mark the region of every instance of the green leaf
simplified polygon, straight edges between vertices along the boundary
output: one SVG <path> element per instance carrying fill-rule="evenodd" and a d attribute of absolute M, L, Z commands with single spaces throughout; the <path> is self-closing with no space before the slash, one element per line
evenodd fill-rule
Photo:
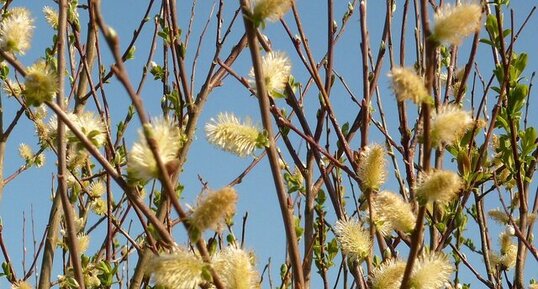
<path fill-rule="evenodd" d="M 479 40 L 479 42 L 490 45 L 490 46 L 494 46 L 494 44 L 491 40 L 484 38 L 483 38 Z"/>
<path fill-rule="evenodd" d="M 8 66 L 6 65 L 1 65 L 0 68 L 0 79 L 2 80 L 6 80 L 8 75 L 9 75 L 9 71 L 10 71 Z"/>
<path fill-rule="evenodd" d="M 529 87 L 526 85 L 522 84 L 518 84 L 510 91 L 508 99 L 508 107 L 509 111 L 513 118 L 514 117 L 518 117 L 520 114 L 520 112 L 524 105 L 527 96 L 529 92 Z"/>
<path fill-rule="evenodd" d="M 350 122 L 347 122 L 342 125 L 342 130 L 341 128 L 343 135 L 347 135 L 349 131 L 350 126 L 349 123 Z"/>
<path fill-rule="evenodd" d="M 126 58 L 126 60 L 129 60 L 134 59 L 135 54 L 136 50 L 136 47 L 133 45 L 129 50 L 127 53 Z"/>
<path fill-rule="evenodd" d="M 536 148 L 537 147 L 537 143 L 536 142 L 538 137 L 537 132 L 537 130 L 533 127 L 529 127 L 524 131 L 520 133 L 521 143 L 521 156 L 526 157 L 524 156 L 531 155 Z"/>
<path fill-rule="evenodd" d="M 304 228 L 301 225 L 301 220 L 297 217 L 295 215 L 294 219 L 295 225 L 295 231 L 298 239 L 300 239 L 302 236 L 304 232 Z"/>
<path fill-rule="evenodd" d="M 207 265 L 202 268 L 201 276 L 203 280 L 210 282 L 212 281 L 212 277 L 210 267 L 211 266 Z"/>

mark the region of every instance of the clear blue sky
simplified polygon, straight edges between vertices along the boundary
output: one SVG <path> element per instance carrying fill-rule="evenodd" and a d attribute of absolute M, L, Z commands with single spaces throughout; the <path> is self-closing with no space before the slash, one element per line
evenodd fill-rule
<path fill-rule="evenodd" d="M 201 187 L 198 176 L 215 189 L 227 184 L 246 168 L 252 159 L 242 159 L 216 149 L 205 141 L 202 126 L 211 118 L 223 111 L 233 112 L 240 116 L 250 116 L 260 124 L 257 101 L 234 79 L 228 76 L 221 87 L 216 89 L 211 95 L 200 123 L 181 181 L 185 186 L 185 202 L 192 204 Z M 0 205 L 0 216 L 3 220 L 5 240 L 19 277 L 23 275 L 21 262 L 23 250 L 22 241 L 23 215 L 26 216 L 26 269 L 34 252 L 31 236 L 31 213 L 35 222 L 36 238 L 40 240 L 49 213 L 52 178 L 55 173 L 54 156 L 48 152 L 46 166 L 41 169 L 31 169 L 6 186 Z M 264 159 L 237 188 L 240 198 L 236 220 L 235 232 L 239 235 L 241 218 L 248 209 L 249 214 L 246 247 L 256 251 L 260 270 L 271 256 L 273 279 L 278 282 L 278 267 L 284 256 L 284 234 L 276 196 L 267 163 Z M 356 12 L 348 25 L 346 33 L 336 48 L 335 70 L 344 76 L 355 95 L 361 96 L 360 41 L 358 10 L 356 6 Z M 124 48 L 144 13 L 147 1 L 139 0 L 102 1 L 106 21 L 118 32 Z M 297 1 L 308 38 L 316 59 L 320 59 L 326 48 L 326 1 Z M 30 51 L 19 59 L 28 66 L 43 54 L 44 49 L 51 45 L 53 32 L 46 24 L 41 10 L 44 5 L 54 6 L 54 1 L 14 1 L 13 6 L 29 5 L 36 21 L 36 28 Z M 24 163 L 17 154 L 18 144 L 25 142 L 37 149 L 33 126 L 23 117 L 9 141 L 3 175 L 8 176 Z M 132 81 L 137 84 L 148 53 L 153 27 L 153 16 L 159 12 L 156 4 L 136 46 L 135 59 L 129 61 L 128 67 Z M 287 51 L 294 64 L 293 75 L 303 84 L 306 80 L 306 75 L 281 25 L 269 24 L 265 32 L 272 41 L 273 49 Z M 538 69 L 538 62 L 535 58 L 538 42 L 532 40 L 538 33 L 538 21 L 536 17 L 532 17 L 516 46 L 516 51 L 527 51 L 530 55 L 526 77 Z M 370 1 L 368 9 L 368 21 L 373 51 L 376 55 L 384 18 L 384 1 Z M 130 99 L 114 78 L 106 90 L 111 109 L 113 121 L 117 123 L 124 114 Z M 209 14 L 213 1 L 199 1 L 187 56 L 187 66 L 189 70 L 201 30 Z M 351 121 L 359 109 L 350 100 L 341 85 L 336 85 L 332 95 L 340 124 Z M 199 88 L 212 55 L 215 20 L 213 16 L 205 41 L 202 46 L 195 87 Z M 158 115 L 162 90 L 159 82 L 149 81 L 141 94 L 152 115 Z M 390 101 L 393 96 L 388 90 L 388 81 L 384 72 L 379 82 L 388 122 L 394 123 L 389 128 L 392 133 L 397 133 L 395 123 L 395 105 Z M 513 0 L 511 6 L 515 12 L 515 22 L 518 27 L 537 1 Z M 178 1 L 179 19 L 181 28 L 185 33 L 191 1 Z M 249 55 L 244 53 L 232 67 L 240 74 L 246 77 L 251 66 Z M 1 95 L 5 110 L 5 122 L 9 121 L 19 106 L 14 100 Z M 233 27 L 231 39 L 224 51 L 224 56 L 243 32 L 243 25 L 240 21 Z M 478 54 L 478 64 L 491 63 L 491 52 L 482 44 Z M 340 19 L 347 6 L 347 1 L 335 1 L 335 19 L 340 25 Z M 226 1 L 225 26 L 229 23 L 233 11 L 237 5 L 235 1 Z M 394 28 L 399 26 L 404 2 L 398 0 Z M 110 55 L 105 45 L 101 42 L 106 68 L 111 64 Z M 391 175 L 384 189 L 397 190 L 395 178 Z M 130 127 L 128 143 L 132 143 L 136 127 Z M 317 103 L 317 97 L 312 91 L 308 96 L 313 106 Z M 412 65 L 415 55 L 407 55 L 407 65 Z M 162 55 L 159 47 L 154 60 L 159 63 Z M 85 12 L 81 12 L 82 29 L 85 30 Z M 382 142 L 380 133 L 373 133 L 373 139 Z M 480 71 L 489 77 L 491 67 Z M 175 230 L 177 236 L 183 235 L 182 227 Z M 538 124 L 538 118 L 534 114 L 530 122 Z M 467 270 L 463 270 L 462 281 L 466 282 Z M 462 64 L 467 55 L 463 53 L 458 63 Z M 399 34 L 394 30 L 393 35 L 396 43 Z M 0 287 L 6 287 L 7 283 L 0 279 Z M 315 111 L 309 111 L 311 119 L 315 116 Z M 388 66 L 388 58 L 384 64 L 384 71 Z M 414 49 L 410 46 L 406 49 L 410 52 Z M 463 49 L 468 49 L 468 40 Z"/>

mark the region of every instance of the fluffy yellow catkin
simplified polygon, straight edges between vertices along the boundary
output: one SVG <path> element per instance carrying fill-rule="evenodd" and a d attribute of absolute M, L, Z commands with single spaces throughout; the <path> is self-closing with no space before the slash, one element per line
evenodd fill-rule
<path fill-rule="evenodd" d="M 17 81 L 12 80 L 10 79 L 6 79 L 3 84 L 2 88 L 5 93 L 10 96 L 15 96 L 17 97 L 21 95 L 23 90 L 24 90 L 24 84 L 22 84 Z"/>
<path fill-rule="evenodd" d="M 182 145 L 180 131 L 178 127 L 172 124 L 167 120 L 159 118 L 153 120 L 151 124 L 146 126 L 154 140 L 156 141 L 158 154 L 165 165 L 177 159 L 177 156 Z M 144 182 L 150 179 L 159 177 L 159 170 L 156 161 L 144 135 L 143 130 L 139 130 L 139 139 L 134 145 L 128 157 L 127 168 L 130 178 Z"/>
<path fill-rule="evenodd" d="M 340 244 L 342 250 L 349 258 L 353 260 L 362 261 L 369 253 L 370 249 L 372 245 L 372 241 L 369 236 L 369 234 L 361 225 L 358 221 L 354 219 L 348 220 L 341 220 L 337 221 L 334 227 L 334 231 L 336 235 L 337 239 Z"/>
<path fill-rule="evenodd" d="M 105 200 L 101 198 L 97 198 L 93 200 L 92 200 L 90 204 L 90 206 L 93 212 L 98 215 L 104 215 L 107 211 L 107 204 Z"/>
<path fill-rule="evenodd" d="M 488 216 L 496 222 L 500 224 L 505 224 L 509 223 L 509 216 L 502 210 L 498 208 L 488 211 Z"/>
<path fill-rule="evenodd" d="M 89 248 L 90 240 L 90 236 L 86 234 L 82 233 L 81 233 L 77 235 L 77 245 L 76 243 L 78 254 L 84 254 L 87 250 Z"/>
<path fill-rule="evenodd" d="M 104 123 L 99 116 L 92 112 L 84 112 L 80 114 L 70 114 L 70 119 L 73 123 L 75 127 L 85 135 L 91 143 L 97 147 L 103 146 L 106 141 L 106 128 Z M 67 137 L 70 143 L 74 144 L 78 144 L 79 148 L 82 148 L 82 145 L 80 141 L 74 134 L 71 130 L 68 130 Z"/>
<path fill-rule="evenodd" d="M 264 74 L 264 81 L 267 92 L 269 95 L 274 97 L 278 93 L 282 93 L 285 88 L 291 73 L 291 63 L 286 53 L 282 52 L 272 52 L 274 51 L 268 53 L 262 57 L 262 70 Z M 249 73 L 249 82 L 252 87 L 256 87 L 256 83 L 254 69 L 252 68 Z"/>
<path fill-rule="evenodd" d="M 88 186 L 87 190 L 89 194 L 92 198 L 98 198 L 102 196 L 106 191 L 106 186 L 104 182 L 100 180 L 98 180 L 93 182 Z"/>
<path fill-rule="evenodd" d="M 15 282 L 11 287 L 11 289 L 31 289 L 33 288 L 31 284 L 26 281 L 17 281 L 19 282 Z"/>
<path fill-rule="evenodd" d="M 463 185 L 462 179 L 455 173 L 451 171 L 441 170 L 435 170 L 427 174 L 421 175 L 415 189 L 417 196 L 426 203 L 436 202 L 445 203 L 451 201 L 459 192 Z"/>
<path fill-rule="evenodd" d="M 48 24 L 54 29 L 58 29 L 59 20 L 59 16 L 57 11 L 52 8 L 48 6 L 45 6 L 42 11 Z"/>
<path fill-rule="evenodd" d="M 499 254 L 494 253 L 490 253 L 490 257 L 493 264 L 499 266 L 503 269 L 510 269 L 514 267 L 516 263 L 517 257 L 517 245 L 512 242 L 512 236 L 505 232 L 504 232 L 499 235 L 500 250 Z"/>
<path fill-rule="evenodd" d="M 51 101 L 57 92 L 57 75 L 54 69 L 43 60 L 40 60 L 28 68 L 24 86 L 23 95 L 27 103 L 32 106 L 38 106 L 47 101 Z"/>
<path fill-rule="evenodd" d="M 234 154 L 241 157 L 245 157 L 252 154 L 257 147 L 261 146 L 260 142 L 263 138 L 262 132 L 252 124 L 252 122 L 249 117 L 242 123 L 234 114 L 225 112 L 218 115 L 216 119 L 211 119 L 205 126 L 206 137 L 209 142 L 223 150 Z"/>
<path fill-rule="evenodd" d="M 152 274 L 155 284 L 163 286 L 167 288 L 195 289 L 203 280 L 202 273 L 205 264 L 201 258 L 193 253 L 184 249 L 180 249 L 172 254 L 158 256 L 154 256 L 147 264 L 145 268 L 146 275 Z"/>
<path fill-rule="evenodd" d="M 21 142 L 18 149 L 20 157 L 24 159 L 28 164 L 34 156 L 33 150 L 32 149 L 29 145 L 22 143 Z"/>
<path fill-rule="evenodd" d="M 9 52 L 24 54 L 30 46 L 31 39 L 35 26 L 33 25 L 34 21 L 31 17 L 29 10 L 21 7 L 16 7 L 8 11 L 0 23 L 0 49 Z"/>
<path fill-rule="evenodd" d="M 431 124 L 430 135 L 432 143 L 432 146 L 440 146 L 444 144 L 450 145 L 453 144 L 461 138 L 468 129 L 472 128 L 473 123 L 474 123 L 470 113 L 462 110 L 458 107 L 453 105 L 446 105 L 439 108 L 439 111 L 433 113 L 431 119 Z"/>
<path fill-rule="evenodd" d="M 418 258 L 412 272 L 410 280 L 411 288 L 418 289 L 436 289 L 443 288 L 444 284 L 448 282 L 450 277 L 454 270 L 453 266 L 445 255 L 441 253 L 429 253 Z"/>
<path fill-rule="evenodd" d="M 235 190 L 231 187 L 225 187 L 219 190 L 210 192 L 200 198 L 197 205 L 192 212 L 189 218 L 189 224 L 201 232 L 207 229 L 211 229 L 218 230 L 227 217 L 229 217 L 235 213 L 236 204 L 238 196 Z"/>
<path fill-rule="evenodd" d="M 218 275 L 225 286 L 225 288 L 244 289 L 253 289 L 260 288 L 259 279 L 259 275 L 253 264 L 253 258 L 249 252 L 231 247 L 229 247 L 224 250 L 215 256 L 212 265 Z"/>
<path fill-rule="evenodd" d="M 455 45 L 459 45 L 464 38 L 479 30 L 481 26 L 481 21 L 482 7 L 478 4 L 468 3 L 470 4 L 462 4 L 457 6 L 447 5 L 442 6 L 434 16 L 435 28 L 434 26 L 432 38 L 440 42 L 446 42 Z"/>
<path fill-rule="evenodd" d="M 418 104 L 424 102 L 429 102 L 430 98 L 429 94 L 424 84 L 423 78 L 419 76 L 415 73 L 414 69 L 409 68 L 394 67 L 389 74 L 391 81 L 391 85 L 394 92 L 396 96 L 398 101 L 412 100 L 414 103 Z"/>
<path fill-rule="evenodd" d="M 266 19 L 273 22 L 277 21 L 286 14 L 289 9 L 290 9 L 292 4 L 292 0 L 254 0 L 252 4 L 253 4 L 253 18 L 259 21 L 262 21 Z"/>
<path fill-rule="evenodd" d="M 375 144 L 373 145 L 366 146 L 360 155 L 360 162 L 358 172 L 358 177 L 361 181 L 362 186 L 367 189 L 377 190 L 384 183 L 386 174 L 385 169 L 385 150 L 381 145 Z"/>
<path fill-rule="evenodd" d="M 405 271 L 406 264 L 404 261 L 397 259 L 390 259 L 381 264 L 381 265 L 373 270 L 371 278 L 372 285 L 372 289 L 399 289 L 401 285 L 402 278 Z"/>
<path fill-rule="evenodd" d="M 71 123 L 75 126 L 78 131 L 82 132 L 91 143 L 97 147 L 103 146 L 106 141 L 106 135 L 107 131 L 104 123 L 99 116 L 92 112 L 83 112 L 79 114 L 69 113 L 68 112 L 67 117 Z M 46 126 L 46 138 L 51 142 L 55 144 L 56 140 L 58 121 L 56 115 L 54 115 Z M 84 147 L 82 143 L 76 135 L 70 129 L 66 127 L 66 135 L 68 143 L 74 145 L 77 152 L 81 152 Z"/>
<path fill-rule="evenodd" d="M 389 235 L 393 229 L 407 233 L 413 230 L 416 222 L 416 218 L 409 203 L 405 202 L 400 196 L 388 191 L 383 191 L 376 196 L 373 203 L 374 212 L 376 224 L 381 223 L 381 228 L 386 228 L 381 232 L 385 235 Z"/>

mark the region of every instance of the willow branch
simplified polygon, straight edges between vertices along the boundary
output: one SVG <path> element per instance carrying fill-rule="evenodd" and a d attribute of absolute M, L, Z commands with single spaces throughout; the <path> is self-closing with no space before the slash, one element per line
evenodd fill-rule
<path fill-rule="evenodd" d="M 288 201 L 287 195 L 280 171 L 279 165 L 279 161 L 276 144 L 274 140 L 274 133 L 272 129 L 270 108 L 269 105 L 269 97 L 267 93 L 264 78 L 264 72 L 262 68 L 261 57 L 256 35 L 256 28 L 254 24 L 251 20 L 248 4 L 246 0 L 240 0 L 247 37 L 256 80 L 256 87 L 263 126 L 268 135 L 269 145 L 266 149 L 277 194 L 286 232 L 288 247 L 295 284 L 295 289 L 304 289 L 304 278 L 303 273 L 293 218 Z"/>

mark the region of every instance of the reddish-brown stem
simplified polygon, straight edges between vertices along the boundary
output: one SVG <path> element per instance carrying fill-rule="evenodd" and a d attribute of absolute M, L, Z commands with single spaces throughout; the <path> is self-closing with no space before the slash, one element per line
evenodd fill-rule
<path fill-rule="evenodd" d="M 242 9 L 244 24 L 252 60 L 254 72 L 256 77 L 256 87 L 260 110 L 263 126 L 267 133 L 269 141 L 269 145 L 266 149 L 278 198 L 287 238 L 287 242 L 296 289 L 304 289 L 304 279 L 301 260 L 298 247 L 293 216 L 291 209 L 293 208 L 288 202 L 286 191 L 280 172 L 278 155 L 272 127 L 269 103 L 269 97 L 267 93 L 264 78 L 256 33 L 256 28 L 251 20 L 249 5 L 246 0 L 240 0 L 240 4 Z"/>

